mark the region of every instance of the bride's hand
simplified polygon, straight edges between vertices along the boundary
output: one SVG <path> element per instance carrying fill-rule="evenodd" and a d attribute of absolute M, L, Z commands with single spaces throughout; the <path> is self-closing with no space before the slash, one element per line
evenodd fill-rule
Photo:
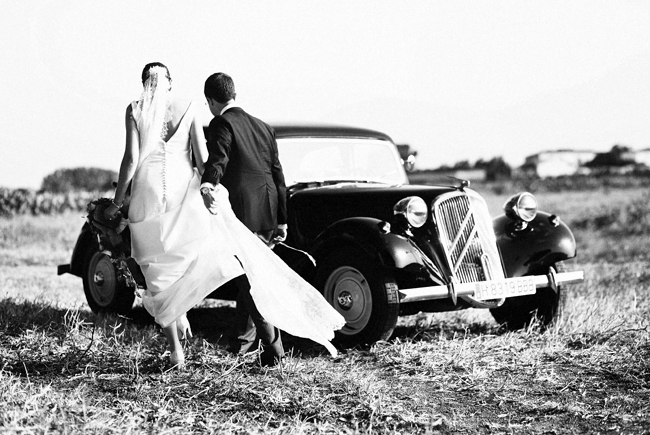
<path fill-rule="evenodd" d="M 112 204 L 110 204 L 104 211 L 104 217 L 110 220 L 114 219 L 117 215 L 119 211 L 119 209 L 116 205 Z"/>

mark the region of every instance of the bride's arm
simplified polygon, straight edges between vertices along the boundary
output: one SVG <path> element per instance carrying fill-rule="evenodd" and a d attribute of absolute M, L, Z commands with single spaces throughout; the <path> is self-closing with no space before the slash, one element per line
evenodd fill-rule
<path fill-rule="evenodd" d="M 130 104 L 126 111 L 125 119 L 126 129 L 126 142 L 125 149 L 119 172 L 118 181 L 113 201 L 114 203 L 107 208 L 105 213 L 109 216 L 114 216 L 123 204 L 126 196 L 126 192 L 135 172 L 139 156 L 139 134 L 134 120 L 132 116 L 132 108 Z"/>
<path fill-rule="evenodd" d="M 208 154 L 205 137 L 200 119 L 195 114 L 190 131 L 190 135 L 194 159 L 200 176 L 203 175 L 205 167 L 204 163 L 205 163 L 208 157 Z"/>

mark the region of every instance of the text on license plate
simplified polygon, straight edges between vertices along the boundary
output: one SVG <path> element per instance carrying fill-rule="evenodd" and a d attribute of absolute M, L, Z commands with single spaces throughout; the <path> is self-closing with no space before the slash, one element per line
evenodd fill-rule
<path fill-rule="evenodd" d="M 534 294 L 536 291 L 536 286 L 532 277 L 520 277 L 516 278 L 511 278 L 504 280 L 498 280 L 476 283 L 474 298 L 481 300 L 487 300 Z"/>

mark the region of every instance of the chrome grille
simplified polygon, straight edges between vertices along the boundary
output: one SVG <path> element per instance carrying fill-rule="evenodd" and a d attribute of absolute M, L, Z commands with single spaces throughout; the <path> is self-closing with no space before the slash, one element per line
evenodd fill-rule
<path fill-rule="evenodd" d="M 453 276 L 462 283 L 482 281 L 494 279 L 501 279 L 505 277 L 496 245 L 496 239 L 492 227 L 492 222 L 484 200 L 476 193 L 468 189 L 461 192 L 454 192 L 443 195 L 434 202 L 432 209 L 441 242 L 445 252 Z"/>

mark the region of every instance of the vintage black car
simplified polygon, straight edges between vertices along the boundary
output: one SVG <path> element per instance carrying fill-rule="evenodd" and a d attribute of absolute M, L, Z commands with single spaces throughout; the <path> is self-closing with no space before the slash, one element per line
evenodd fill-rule
<path fill-rule="evenodd" d="M 506 201 L 503 215 L 491 219 L 484 199 L 463 180 L 448 186 L 410 185 L 395 145 L 389 136 L 381 132 L 351 127 L 276 125 L 275 130 L 288 188 L 289 233 L 285 246 L 276 247 L 278 255 L 322 292 L 324 296 L 346 319 L 346 326 L 336 334 L 339 344 L 347 346 L 389 339 L 400 316 L 422 312 L 439 312 L 470 308 L 489 308 L 495 320 L 511 329 L 523 328 L 535 319 L 547 326 L 560 314 L 565 298 L 565 285 L 583 280 L 583 271 L 565 272 L 565 261 L 576 256 L 576 244 L 572 232 L 556 215 L 539 211 L 534 195 L 524 192 L 516 194 Z M 87 301 L 93 311 L 122 311 L 130 309 L 134 301 L 134 287 L 140 282 L 136 263 L 128 257 L 128 228 L 124 233 L 119 260 L 113 241 L 99 235 L 86 222 L 75 246 L 70 264 L 59 266 L 59 274 L 69 272 L 82 278 Z M 231 298 L 231 294 L 217 290 L 212 297 Z M 135 279 L 124 279 L 125 262 Z"/>

